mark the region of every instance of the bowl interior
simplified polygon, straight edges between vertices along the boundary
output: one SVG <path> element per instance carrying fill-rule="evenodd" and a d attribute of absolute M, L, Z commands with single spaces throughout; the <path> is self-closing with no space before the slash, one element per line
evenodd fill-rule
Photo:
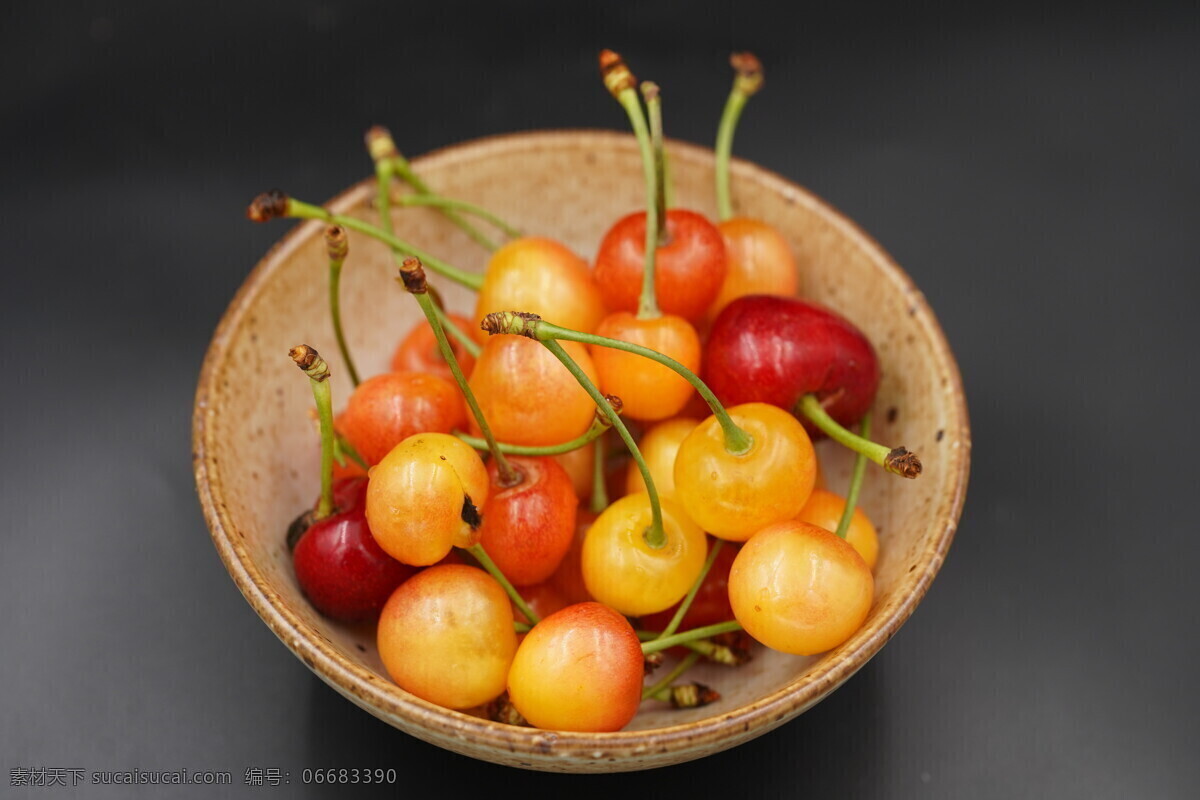
<path fill-rule="evenodd" d="M 342 407 L 351 389 L 332 337 L 326 297 L 326 263 L 320 223 L 300 224 L 264 258 L 236 297 L 215 335 L 201 378 L 195 419 L 196 479 L 217 548 L 242 591 L 275 633 L 322 678 L 359 705 L 404 730 L 452 750 L 503 763 L 562 770 L 637 769 L 694 758 L 761 734 L 808 708 L 861 667 L 911 613 L 936 572 L 952 537 L 965 489 L 970 440 L 960 381 L 951 353 L 919 291 L 874 242 L 836 212 L 799 187 L 751 164 L 734 165 L 734 200 L 739 211 L 774 224 L 789 240 L 800 266 L 802 294 L 837 309 L 863 329 L 879 353 L 884 375 L 875 408 L 875 439 L 908 447 L 923 456 L 924 475 L 912 482 L 869 471 L 861 501 L 881 533 L 875 604 L 864 628 L 838 650 L 809 659 L 762 651 L 743 668 L 699 667 L 697 678 L 718 688 L 723 698 L 713 706 L 687 711 L 658 710 L 650 702 L 626 730 L 616 734 L 556 734 L 504 726 L 429 705 L 391 684 L 375 652 L 373 627 L 333 624 L 312 610 L 299 591 L 283 539 L 286 526 L 318 493 L 316 438 L 309 417 L 312 393 L 286 354 L 295 343 L 313 344 L 332 365 L 335 406 Z M 416 161 L 418 172 L 443 193 L 483 204 L 526 231 L 562 240 L 589 261 L 609 224 L 643 203 L 639 151 L 629 136 L 606 132 L 566 131 L 497 137 L 441 150 Z M 363 375 L 384 371 L 399 339 L 421 315 L 394 280 L 396 271 L 384 246 L 353 232 L 342 287 L 343 318 L 350 345 Z M 488 255 L 431 209 L 414 208 L 395 211 L 396 234 L 466 269 L 484 270 Z M 712 152 L 673 142 L 669 149 L 677 204 L 714 217 Z M 371 181 L 354 186 L 329 204 L 334 210 L 374 221 Z M 827 441 L 817 448 L 832 488 L 847 484 L 851 458 Z M 474 295 L 432 275 L 450 308 L 470 312 Z"/>

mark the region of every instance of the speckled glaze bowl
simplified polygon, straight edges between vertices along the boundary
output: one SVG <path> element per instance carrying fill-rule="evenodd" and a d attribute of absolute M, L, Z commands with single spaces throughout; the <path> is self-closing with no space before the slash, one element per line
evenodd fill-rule
<path fill-rule="evenodd" d="M 650 702 L 622 732 L 601 734 L 554 732 L 508 726 L 426 703 L 391 683 L 376 653 L 372 627 L 347 627 L 325 620 L 308 605 L 297 585 L 284 539 L 286 526 L 318 493 L 318 447 L 309 414 L 312 393 L 286 353 L 298 342 L 315 345 L 332 365 L 336 406 L 350 394 L 327 314 L 326 261 L 320 223 L 294 226 L 251 272 L 218 326 L 202 368 L 194 412 L 194 465 L 199 495 L 216 549 L 242 593 L 274 633 L 323 680 L 355 704 L 403 731 L 449 750 L 492 762 L 546 771 L 583 772 L 637 770 L 684 762 L 732 747 L 780 726 L 816 704 L 861 668 L 911 616 L 947 555 L 964 500 L 971 446 L 960 374 L 939 325 L 917 287 L 872 239 L 830 206 L 795 184 L 747 162 L 733 163 L 733 199 L 739 212 L 765 220 L 784 232 L 798 260 L 803 294 L 840 311 L 862 328 L 877 348 L 884 374 L 876 405 L 876 439 L 919 452 L 926 471 L 914 482 L 870 471 L 860 500 L 880 529 L 875 605 L 861 630 L 836 650 L 816 657 L 798 657 L 762 650 L 744 667 L 697 666 L 698 679 L 719 689 L 723 699 L 705 708 L 677 712 Z M 492 208 L 528 233 L 556 237 L 590 260 L 605 230 L 620 216 L 643 205 L 642 173 L 636 144 L 628 135 L 596 131 L 553 131 L 500 136 L 446 148 L 414 161 L 415 169 L 441 192 Z M 395 270 L 383 245 L 351 232 L 350 255 L 343 277 L 342 299 L 349 344 L 364 375 L 385 370 L 392 350 L 421 312 L 393 281 Z M 394 212 L 398 234 L 459 266 L 483 270 L 487 254 L 431 209 L 411 208 Z M 690 144 L 669 144 L 677 204 L 714 217 L 712 152 Z M 329 201 L 328 208 L 372 220 L 373 181 L 365 181 Z M 851 459 L 837 447 L 825 441 L 817 448 L 831 486 L 846 485 Z M 435 278 L 449 307 L 470 312 L 474 301 L 466 291 Z"/>

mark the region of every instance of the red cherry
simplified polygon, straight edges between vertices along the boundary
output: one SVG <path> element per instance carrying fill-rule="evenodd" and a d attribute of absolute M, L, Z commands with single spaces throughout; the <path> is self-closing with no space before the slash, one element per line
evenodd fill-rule
<path fill-rule="evenodd" d="M 508 456 L 508 462 L 524 476 L 519 484 L 507 488 L 501 485 L 495 460 L 490 460 L 487 468 L 491 489 L 483 508 L 479 543 L 504 575 L 516 586 L 532 585 L 547 580 L 557 569 L 570 547 L 575 534 L 577 500 L 570 476 L 552 457 L 526 457 Z"/>
<path fill-rule="evenodd" d="M 367 620 L 376 616 L 396 588 L 417 571 L 413 568 L 402 564 L 389 556 L 379 547 L 371 533 L 365 517 L 365 498 L 367 479 L 357 478 L 335 482 L 334 495 L 339 511 L 312 524 L 299 540 L 293 553 L 293 562 L 300 587 L 313 606 L 326 617 L 347 622 Z"/>
<path fill-rule="evenodd" d="M 448 433 L 465 425 L 465 411 L 460 393 L 455 385 L 435 375 L 412 372 L 395 372 L 377 375 L 362 382 L 355 390 L 337 421 L 337 427 L 369 464 L 377 464 L 401 441 L 418 433 L 431 432 Z"/>
<path fill-rule="evenodd" d="M 869 410 L 880 382 L 880 369 L 876 355 L 866 336 L 850 322 L 825 307 L 797 298 L 750 294 L 731 302 L 714 321 L 703 357 L 704 379 L 723 404 L 730 405 L 763 401 L 793 411 L 804 394 L 815 394 L 831 417 L 844 426 L 855 424 Z M 802 419 L 811 435 L 817 429 Z"/>
<path fill-rule="evenodd" d="M 655 290 L 659 307 L 664 314 L 674 314 L 690 320 L 700 319 L 716 297 L 725 278 L 727 262 L 724 240 L 715 226 L 697 212 L 673 208 L 666 213 L 665 242 L 657 250 L 655 272 Z M 594 275 L 609 311 L 637 311 L 642 287 L 645 256 L 646 212 L 635 212 L 619 220 L 604 237 L 596 258 Z"/>

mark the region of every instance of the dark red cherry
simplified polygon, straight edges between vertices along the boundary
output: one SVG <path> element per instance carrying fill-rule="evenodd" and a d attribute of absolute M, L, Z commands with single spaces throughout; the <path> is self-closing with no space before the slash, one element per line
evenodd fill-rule
<path fill-rule="evenodd" d="M 752 294 L 731 302 L 714 321 L 703 357 L 705 382 L 726 406 L 750 402 L 764 402 L 795 411 L 797 404 L 805 394 L 814 393 L 831 417 L 844 426 L 855 424 L 869 410 L 880 382 L 880 369 L 873 347 L 859 328 L 828 308 L 797 298 Z M 801 416 L 811 435 L 817 430 Z"/>

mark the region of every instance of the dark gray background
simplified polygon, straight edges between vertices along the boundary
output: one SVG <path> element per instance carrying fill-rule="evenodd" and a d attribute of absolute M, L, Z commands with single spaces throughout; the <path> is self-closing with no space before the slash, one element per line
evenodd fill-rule
<path fill-rule="evenodd" d="M 0 251 L 3 255 L 2 548 L 0 559 L 0 795 L 15 767 L 230 770 L 239 785 L 246 768 L 397 767 L 406 797 L 459 789 L 569 792 L 720 791 L 757 796 L 1183 797 L 1200 784 L 1195 594 L 1196 374 L 1194 314 L 1200 246 L 1200 19 L 1167 4 L 1132 11 L 1050 10 L 1051 4 L 920 14 L 881 3 L 784 10 L 743 4 L 561 4 L 210 3 L 173 7 L 113 2 L 5 4 L 0 42 Z M 730 81 L 725 59 L 731 48 L 754 48 L 767 64 L 768 88 L 747 110 L 736 151 L 806 185 L 848 213 L 889 250 L 925 291 L 958 355 L 967 389 L 976 446 L 966 512 L 946 565 L 917 614 L 873 662 L 825 703 L 771 735 L 703 761 L 643 775 L 573 777 L 511 772 L 435 749 L 379 723 L 328 690 L 268 632 L 239 594 L 213 550 L 196 501 L 189 461 L 191 399 L 207 339 L 244 275 L 287 225 L 253 226 L 241 217 L 250 196 L 277 184 L 317 200 L 370 173 L 359 137 L 371 122 L 405 128 L 399 144 L 412 155 L 455 141 L 527 128 L 624 125 L 596 78 L 595 51 L 611 45 L 664 86 L 669 134 L 708 143 Z M 312 796 L 365 796 L 369 791 L 309 787 Z M 214 796 L 150 787 L 144 797 Z M 248 796 L 296 796 L 290 789 L 249 789 Z"/>

